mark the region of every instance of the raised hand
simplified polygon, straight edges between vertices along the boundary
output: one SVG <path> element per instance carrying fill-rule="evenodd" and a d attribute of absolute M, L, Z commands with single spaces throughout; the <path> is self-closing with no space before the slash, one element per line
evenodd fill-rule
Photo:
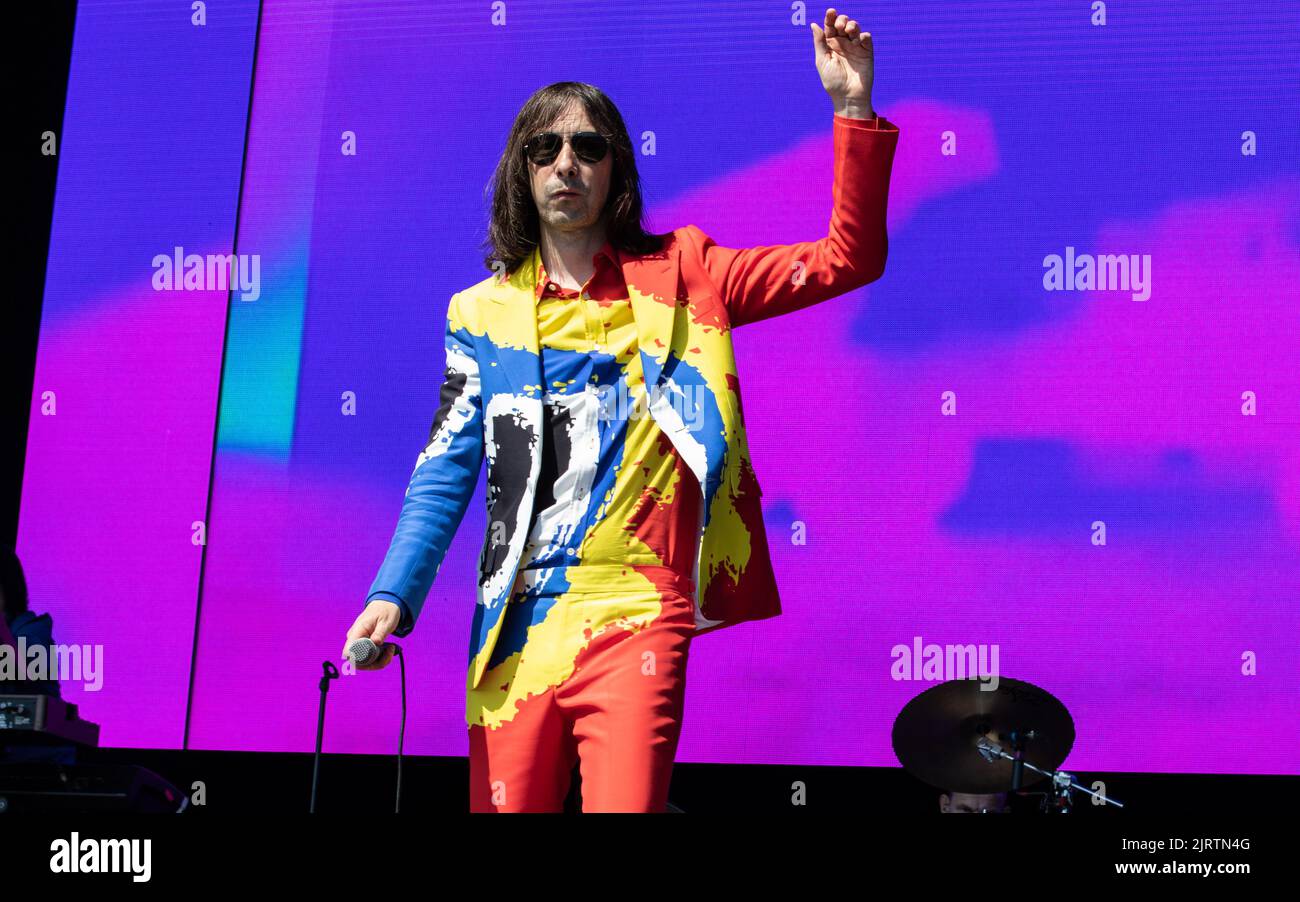
<path fill-rule="evenodd" d="M 871 33 L 862 31 L 857 22 L 829 7 L 826 12 L 824 27 L 811 23 L 818 71 L 824 87 L 833 100 L 836 113 L 854 118 L 872 118 L 875 114 L 870 101 L 874 75 L 874 57 Z"/>

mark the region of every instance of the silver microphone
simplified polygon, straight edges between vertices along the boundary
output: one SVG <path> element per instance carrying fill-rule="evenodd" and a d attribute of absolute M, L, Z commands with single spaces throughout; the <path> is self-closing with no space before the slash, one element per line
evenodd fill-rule
<path fill-rule="evenodd" d="M 352 641 L 347 647 L 346 654 L 356 665 L 366 665 L 379 658 L 380 650 L 370 638 L 361 638 Z"/>

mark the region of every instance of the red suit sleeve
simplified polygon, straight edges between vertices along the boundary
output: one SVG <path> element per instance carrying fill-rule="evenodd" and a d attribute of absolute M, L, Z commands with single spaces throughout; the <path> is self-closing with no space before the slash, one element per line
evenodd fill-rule
<path fill-rule="evenodd" d="M 881 116 L 866 120 L 834 115 L 833 131 L 834 161 L 832 209 L 827 237 L 815 241 L 737 249 L 719 246 L 696 226 L 686 226 L 702 257 L 704 266 L 721 294 L 733 328 L 811 306 L 872 282 L 883 274 L 888 249 L 886 214 L 889 180 L 899 131 L 897 127 Z"/>

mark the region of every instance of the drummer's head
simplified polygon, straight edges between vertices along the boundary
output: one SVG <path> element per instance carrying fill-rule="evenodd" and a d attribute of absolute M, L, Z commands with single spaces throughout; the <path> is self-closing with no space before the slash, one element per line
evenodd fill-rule
<path fill-rule="evenodd" d="M 1007 793 L 975 794 L 953 792 L 942 794 L 939 798 L 940 809 L 942 813 L 1009 813 Z"/>

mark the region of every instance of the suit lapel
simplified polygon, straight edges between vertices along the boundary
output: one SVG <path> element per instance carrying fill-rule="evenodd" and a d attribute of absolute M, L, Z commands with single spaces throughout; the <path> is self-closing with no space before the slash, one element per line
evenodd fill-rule
<path fill-rule="evenodd" d="M 675 243 L 666 251 L 638 257 L 627 257 L 620 254 L 622 268 L 636 324 L 644 378 L 648 390 L 659 385 L 664 376 L 664 366 L 672 347 L 672 339 L 677 330 L 677 317 L 687 315 L 685 305 L 679 305 L 680 247 Z"/>
<path fill-rule="evenodd" d="M 543 379 L 537 321 L 535 287 L 539 254 L 536 250 L 505 280 L 495 285 L 489 295 L 487 334 L 497 352 L 502 371 L 511 393 L 539 398 Z"/>

